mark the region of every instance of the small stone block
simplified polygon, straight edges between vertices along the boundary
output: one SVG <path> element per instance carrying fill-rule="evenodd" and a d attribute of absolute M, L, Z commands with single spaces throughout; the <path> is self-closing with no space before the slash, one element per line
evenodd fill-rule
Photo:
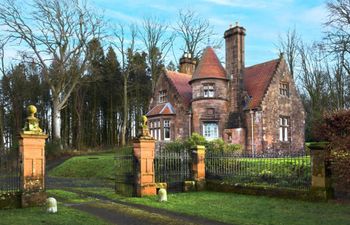
<path fill-rule="evenodd" d="M 196 185 L 195 181 L 184 181 L 184 192 L 195 191 L 196 191 Z"/>
<path fill-rule="evenodd" d="M 202 191 L 206 189 L 206 181 L 204 180 L 198 180 L 200 181 L 196 181 L 196 190 L 198 191 Z"/>

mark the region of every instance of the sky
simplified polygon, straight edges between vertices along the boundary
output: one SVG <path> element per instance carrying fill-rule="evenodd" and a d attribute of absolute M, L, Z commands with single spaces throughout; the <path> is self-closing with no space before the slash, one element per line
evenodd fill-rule
<path fill-rule="evenodd" d="M 156 17 L 165 23 L 175 26 L 179 11 L 189 9 L 196 12 L 202 17 L 208 20 L 214 29 L 218 39 L 223 39 L 224 31 L 237 22 L 246 29 L 246 66 L 252 65 L 273 59 L 278 58 L 278 52 L 277 45 L 279 40 L 279 36 L 284 36 L 289 29 L 295 29 L 304 41 L 309 42 L 318 41 L 322 39 L 323 25 L 327 18 L 327 13 L 325 0 L 150 0 L 89 0 L 90 4 L 98 11 L 104 14 L 106 19 L 112 24 L 120 24 L 141 23 L 144 18 L 149 17 Z M 181 57 L 182 53 L 179 46 L 174 46 L 174 54 L 168 54 L 166 65 L 171 60 L 176 60 Z M 9 46 L 6 50 L 5 54 L 8 61 L 16 57 L 16 46 Z M 221 48 L 216 50 L 220 60 L 224 61 L 224 41 Z"/>
<path fill-rule="evenodd" d="M 146 17 L 157 17 L 171 25 L 175 23 L 180 9 L 188 9 L 196 11 L 200 16 L 209 20 L 219 38 L 223 38 L 224 31 L 231 25 L 235 25 L 237 22 L 246 29 L 246 65 L 248 66 L 270 60 L 278 57 L 278 52 L 277 45 L 279 40 L 279 36 L 284 36 L 288 30 L 295 28 L 304 41 L 309 42 L 318 41 L 322 39 L 322 32 L 324 24 L 327 18 L 326 4 L 324 0 L 154 0 L 150 1 L 146 0 L 96 0 L 92 2 L 96 7 L 104 11 L 107 18 L 112 22 L 116 21 L 124 23 L 128 23 L 132 22 L 139 23 Z M 217 50 L 218 57 L 223 60 L 224 54 L 224 41 L 220 50 Z M 180 51 L 175 54 L 181 55 Z"/>

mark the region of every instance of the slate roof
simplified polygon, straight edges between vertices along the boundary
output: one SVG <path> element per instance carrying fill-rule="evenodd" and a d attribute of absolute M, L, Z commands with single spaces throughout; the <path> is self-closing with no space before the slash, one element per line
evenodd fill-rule
<path fill-rule="evenodd" d="M 244 87 L 248 94 L 251 98 L 249 103 L 248 108 L 252 109 L 258 107 L 261 103 L 270 83 L 273 76 L 274 75 L 280 61 L 280 59 L 276 59 L 249 67 L 244 68 L 244 74 L 243 79 Z"/>
<path fill-rule="evenodd" d="M 181 73 L 173 71 L 166 71 L 166 75 L 167 77 L 175 88 L 180 96 L 182 97 L 184 103 L 188 106 L 189 106 L 192 99 L 192 89 L 189 83 L 190 79 L 191 81 L 192 76 L 184 73 Z"/>
<path fill-rule="evenodd" d="M 227 79 L 226 72 L 224 68 L 220 62 L 217 56 L 212 47 L 207 47 L 204 51 L 201 59 L 195 71 L 191 80 L 191 82 L 196 79 L 211 78 Z"/>
<path fill-rule="evenodd" d="M 171 115 L 176 114 L 176 113 L 172 105 L 168 102 L 166 103 L 165 103 L 157 105 L 150 110 L 146 115 L 147 116 L 164 115 Z"/>

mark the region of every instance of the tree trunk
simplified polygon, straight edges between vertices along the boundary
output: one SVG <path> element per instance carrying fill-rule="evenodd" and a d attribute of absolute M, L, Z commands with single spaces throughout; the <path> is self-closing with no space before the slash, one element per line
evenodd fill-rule
<path fill-rule="evenodd" d="M 123 111 L 123 119 L 122 130 L 121 145 L 124 146 L 126 145 L 126 132 L 128 117 L 128 105 L 127 86 L 127 78 L 125 74 L 124 75 L 124 93 L 123 104 L 124 108 Z"/>
<path fill-rule="evenodd" d="M 58 141 L 60 141 L 61 137 L 61 114 L 58 102 L 57 101 L 53 101 L 53 113 L 52 117 L 53 121 L 52 125 L 53 127 L 53 140 Z"/>

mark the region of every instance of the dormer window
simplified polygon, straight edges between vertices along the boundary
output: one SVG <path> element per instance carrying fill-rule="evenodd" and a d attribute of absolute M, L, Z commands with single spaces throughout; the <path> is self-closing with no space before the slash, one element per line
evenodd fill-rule
<path fill-rule="evenodd" d="M 159 91 L 159 103 L 163 103 L 167 101 L 167 90 L 163 90 Z"/>
<path fill-rule="evenodd" d="M 287 83 L 281 82 L 280 85 L 280 95 L 284 96 L 289 97 L 289 84 Z"/>
<path fill-rule="evenodd" d="M 215 91 L 214 84 L 204 84 L 203 87 L 203 95 L 205 98 L 209 98 L 214 97 L 215 93 Z"/>

